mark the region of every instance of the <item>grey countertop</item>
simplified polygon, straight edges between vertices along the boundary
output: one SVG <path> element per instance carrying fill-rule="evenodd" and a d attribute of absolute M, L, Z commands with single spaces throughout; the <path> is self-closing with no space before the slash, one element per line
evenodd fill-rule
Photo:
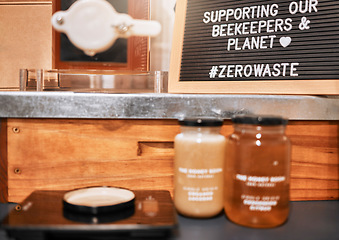
<path fill-rule="evenodd" d="M 239 226 L 227 220 L 224 214 L 212 219 L 189 219 L 178 215 L 178 231 L 177 236 L 170 239 L 177 240 L 184 240 L 188 239 L 201 240 L 211 239 L 215 240 L 219 239 L 236 240 L 302 240 L 339 240 L 339 230 L 338 226 L 339 218 L 339 201 L 311 201 L 309 202 L 291 202 L 291 209 L 288 221 L 283 225 L 279 227 L 270 229 L 253 229 Z M 0 204 L 0 222 L 7 214 L 13 206 L 8 204 Z M 0 224 L 0 240 L 10 240 L 2 230 Z"/>
<path fill-rule="evenodd" d="M 279 115 L 294 120 L 339 120 L 339 100 L 338 96 L 305 96 L 283 95 L 239 95 L 213 94 L 171 94 L 167 93 L 123 94 L 93 93 L 57 92 L 14 92 L 4 91 L 0 93 L 0 118 L 58 118 L 97 119 L 179 119 L 185 117 L 218 117 L 226 119 L 231 117 L 235 114 L 246 113 Z"/>

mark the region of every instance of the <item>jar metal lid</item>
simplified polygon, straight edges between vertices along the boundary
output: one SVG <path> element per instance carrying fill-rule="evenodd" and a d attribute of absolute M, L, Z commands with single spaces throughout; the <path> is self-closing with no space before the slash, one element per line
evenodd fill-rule
<path fill-rule="evenodd" d="M 255 125 L 268 126 L 287 125 L 288 121 L 288 120 L 283 118 L 279 116 L 272 116 L 248 115 L 240 115 L 232 118 L 232 122 L 236 124 L 246 124 Z"/>
<path fill-rule="evenodd" d="M 216 119 L 204 118 L 206 119 L 200 118 L 190 118 L 192 119 L 187 119 L 179 120 L 179 124 L 182 126 L 200 127 L 215 127 L 222 126 L 223 124 L 223 120 L 221 119 Z"/>

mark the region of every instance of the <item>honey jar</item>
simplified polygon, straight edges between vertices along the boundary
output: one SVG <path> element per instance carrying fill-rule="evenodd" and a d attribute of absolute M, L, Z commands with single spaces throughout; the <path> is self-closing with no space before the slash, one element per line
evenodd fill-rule
<path fill-rule="evenodd" d="M 287 220 L 289 213 L 289 201 L 290 165 L 291 145 L 289 140 L 285 134 L 285 128 L 287 124 L 287 120 L 280 117 L 272 116 L 237 116 L 232 119 L 234 128 L 234 132 L 228 138 L 226 143 L 224 205 L 225 212 L 228 218 L 235 223 L 249 227 L 260 228 L 268 228 L 277 226 L 282 224 Z"/>
<path fill-rule="evenodd" d="M 175 137 L 175 157 L 174 166 L 175 170 L 174 183 L 174 203 L 177 210 L 180 214 L 190 217 L 202 218 L 212 217 L 223 211 L 223 169 L 225 153 L 224 154 L 226 138 L 218 132 L 224 121 L 216 119 L 186 119 L 179 122 L 181 126 L 181 133 Z"/>

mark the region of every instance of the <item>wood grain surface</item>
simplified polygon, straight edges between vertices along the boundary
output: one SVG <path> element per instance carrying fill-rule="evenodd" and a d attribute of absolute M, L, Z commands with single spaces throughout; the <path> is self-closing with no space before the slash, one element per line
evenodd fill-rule
<path fill-rule="evenodd" d="M 7 134 L 8 190 L 8 201 L 15 202 L 21 201 L 34 190 L 68 190 L 81 187 L 105 185 L 125 187 L 137 190 L 145 189 L 152 190 L 157 189 L 168 190 L 173 194 L 173 161 L 174 157 L 173 144 L 174 137 L 180 130 L 176 120 L 85 120 L 45 119 L 7 119 L 7 127 L 3 122 L 1 132 L 1 153 L 5 152 Z M 292 142 L 291 185 L 291 200 L 328 200 L 339 199 L 339 185 L 338 134 L 339 121 L 290 121 L 286 131 Z M 232 133 L 233 129 L 230 121 L 226 121 L 221 132 L 226 136 Z M 7 189 L 4 185 L 6 181 L 1 178 L 1 201 L 6 201 Z M 2 156 L 0 165 L 3 173 L 6 166 L 6 159 Z M 5 126 L 7 130 L 4 134 Z"/>
<path fill-rule="evenodd" d="M 0 202 L 7 202 L 8 200 L 8 192 L 7 163 L 7 121 L 4 119 L 0 119 Z"/>
<path fill-rule="evenodd" d="M 8 4 L 12 4 L 10 5 L 17 4 L 23 5 L 26 4 L 52 4 L 52 0 L 20 0 L 22 1 L 14 0 L 0 0 L 0 5 L 3 4 L 3 5 Z"/>
<path fill-rule="evenodd" d="M 52 30 L 50 21 L 52 14 L 52 8 L 51 1 L 0 1 L 0 30 L 1 34 L 0 39 L 1 44 L 0 65 L 0 88 L 10 88 L 12 89 L 19 88 L 19 69 L 52 69 Z"/>

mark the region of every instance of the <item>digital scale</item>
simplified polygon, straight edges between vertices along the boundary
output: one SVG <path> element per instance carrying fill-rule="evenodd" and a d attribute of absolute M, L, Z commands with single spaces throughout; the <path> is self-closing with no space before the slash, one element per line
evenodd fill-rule
<path fill-rule="evenodd" d="M 66 240 L 93 240 L 97 239 L 101 240 L 112 239 L 164 239 L 169 238 L 176 233 L 177 225 L 177 216 L 169 191 L 132 191 L 135 195 L 133 201 L 129 200 L 120 208 L 110 209 L 105 206 L 107 210 L 96 213 L 85 212 L 70 208 L 69 204 L 65 204 L 65 198 L 67 191 L 35 191 L 24 201 L 13 209 L 3 221 L 0 227 L 7 231 L 9 237 L 19 240 L 23 239 L 28 240 L 55 240 L 59 239 Z M 93 209 L 99 208 L 94 205 Z"/>

